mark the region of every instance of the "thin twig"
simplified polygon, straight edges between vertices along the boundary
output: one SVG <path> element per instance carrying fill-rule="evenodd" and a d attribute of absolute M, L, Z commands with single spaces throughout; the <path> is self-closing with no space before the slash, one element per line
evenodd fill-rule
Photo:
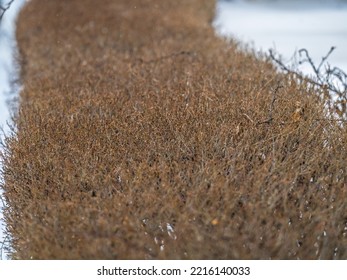
<path fill-rule="evenodd" d="M 332 119 L 326 118 L 317 118 L 314 120 L 318 121 L 322 121 L 337 122 L 347 122 L 347 120 L 345 119 L 338 119 L 330 118 Z"/>
<path fill-rule="evenodd" d="M 279 89 L 283 87 L 282 85 L 278 84 L 276 88 L 272 91 L 272 98 L 269 109 L 269 116 L 266 120 L 262 121 L 258 121 L 257 124 L 257 125 L 264 124 L 268 124 L 272 123 L 273 119 L 273 113 L 275 105 L 275 103 L 277 99 L 277 94 L 279 90 Z"/>
<path fill-rule="evenodd" d="M 323 66 L 324 62 L 326 62 L 328 58 L 331 54 L 336 48 L 335 46 L 332 46 L 330 50 L 329 51 L 326 56 L 322 57 L 321 63 L 319 64 L 318 68 L 318 72 L 319 72 L 321 67 Z"/>
<path fill-rule="evenodd" d="M 331 48 L 326 55 L 327 56 L 323 56 L 321 61 L 317 68 L 316 67 L 307 49 L 303 48 L 298 51 L 300 57 L 301 56 L 303 52 L 305 54 L 305 58 L 303 60 L 299 61 L 299 64 L 304 64 L 302 63 L 308 62 L 313 70 L 315 74 L 318 81 L 323 84 L 324 82 L 324 75 L 322 75 L 321 70 L 321 68 L 327 61 L 332 52 L 337 48 L 333 46 Z M 329 83 L 329 81 L 327 78 L 327 76 L 330 77 L 330 73 L 326 76 L 325 82 Z"/>
<path fill-rule="evenodd" d="M 0 206 L 0 209 L 6 206 L 4 199 L 3 199 L 2 195 L 0 195 L 0 199 L 2 206 Z"/>
<path fill-rule="evenodd" d="M 242 114 L 253 124 L 254 124 L 254 121 L 249 117 L 250 116 L 245 113 Z"/>
<path fill-rule="evenodd" d="M 9 241 L 9 235 L 6 235 L 2 242 L 0 242 L 1 246 L 0 247 L 0 260 L 2 260 L 2 257 L 5 252 L 6 248 L 7 250 L 6 245 L 6 243 L 10 242 Z"/>
<path fill-rule="evenodd" d="M 333 46 L 329 51 L 327 55 L 323 57 L 321 63 L 317 68 L 315 65 L 307 50 L 303 49 L 299 50 L 299 53 L 305 53 L 306 58 L 300 61 L 299 64 L 306 62 L 308 62 L 312 68 L 317 78 L 317 81 L 308 77 L 303 75 L 297 71 L 291 69 L 284 64 L 280 58 L 276 58 L 275 54 L 274 54 L 273 50 L 269 49 L 269 57 L 284 71 L 290 74 L 294 75 L 300 79 L 308 82 L 309 83 L 322 88 L 327 88 L 328 90 L 337 94 L 341 97 L 346 94 L 347 88 L 347 74 L 339 68 L 335 67 L 332 69 L 329 67 L 325 74 L 326 78 L 327 79 L 323 79 L 324 75 L 321 72 L 321 67 L 335 49 Z M 341 82 L 343 89 L 339 89 L 335 86 L 333 84 L 331 80 L 331 76 L 335 77 Z"/>
<path fill-rule="evenodd" d="M 161 56 L 157 58 L 149 60 L 144 60 L 141 58 L 138 59 L 139 62 L 145 64 L 149 64 L 154 63 L 168 59 L 179 56 L 185 56 L 183 55 L 192 56 L 193 54 L 195 54 L 189 51 L 179 51 L 181 52 L 177 52 L 167 55 Z"/>
<path fill-rule="evenodd" d="M 7 5 L 2 6 L 1 4 L 0 7 L 0 22 L 1 22 L 3 17 L 5 13 L 11 6 L 14 1 L 15 0 L 10 0 L 7 4 Z"/>

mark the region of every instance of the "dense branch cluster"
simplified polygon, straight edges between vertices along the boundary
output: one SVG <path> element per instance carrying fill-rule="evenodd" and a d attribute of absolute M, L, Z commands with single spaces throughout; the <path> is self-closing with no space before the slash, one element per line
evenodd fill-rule
<path fill-rule="evenodd" d="M 334 115 L 345 118 L 347 117 L 347 74 L 341 69 L 337 67 L 332 67 L 328 62 L 329 57 L 337 47 L 332 46 L 326 55 L 322 57 L 321 61 L 318 66 L 314 62 L 307 49 L 304 48 L 299 50 L 297 54 L 294 55 L 295 62 L 292 68 L 286 65 L 281 58 L 273 50 L 269 49 L 269 56 L 284 72 L 295 75 L 300 80 L 305 81 L 323 91 L 323 95 L 328 107 Z M 303 74 L 298 69 L 298 65 L 308 64 L 314 73 L 313 77 L 309 77 Z"/>

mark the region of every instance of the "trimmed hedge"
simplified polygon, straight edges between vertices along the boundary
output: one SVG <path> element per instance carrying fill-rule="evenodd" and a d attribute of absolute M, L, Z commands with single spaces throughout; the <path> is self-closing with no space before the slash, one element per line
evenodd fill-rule
<path fill-rule="evenodd" d="M 227 42 L 217 37 L 210 23 L 214 16 L 215 2 L 207 0 L 103 0 L 102 4 L 92 0 L 65 0 L 55 1 L 31 0 L 21 12 L 17 31 L 24 89 L 21 93 L 20 109 L 16 119 L 17 129 L 7 141 L 7 152 L 4 156 L 5 195 L 9 206 L 5 213 L 9 231 L 13 239 L 13 259 L 306 259 L 347 259 L 347 137 L 346 128 L 335 122 L 324 119 L 324 110 L 317 91 L 287 75 L 278 74 L 267 59 L 257 59 L 253 54 L 240 51 L 236 42 Z"/>

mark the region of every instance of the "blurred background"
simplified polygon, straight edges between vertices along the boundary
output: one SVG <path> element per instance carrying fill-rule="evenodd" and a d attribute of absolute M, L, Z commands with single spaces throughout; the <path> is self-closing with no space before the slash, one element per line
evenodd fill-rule
<path fill-rule="evenodd" d="M 219 0 L 217 8 L 217 16 L 214 23 L 215 27 L 219 35 L 235 38 L 243 45 L 253 50 L 268 53 L 269 49 L 273 49 L 276 53 L 281 55 L 284 62 L 289 64 L 293 62 L 293 56 L 300 48 L 306 48 L 313 59 L 315 63 L 319 64 L 323 56 L 326 55 L 332 46 L 337 47 L 329 57 L 328 62 L 333 66 L 337 66 L 347 73 L 347 0 Z M 312 74 L 311 68 L 307 65 L 301 65 L 300 70 L 307 74 Z"/>

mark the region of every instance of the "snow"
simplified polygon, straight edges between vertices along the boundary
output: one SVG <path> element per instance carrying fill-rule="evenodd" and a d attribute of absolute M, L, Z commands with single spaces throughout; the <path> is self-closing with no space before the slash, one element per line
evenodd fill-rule
<path fill-rule="evenodd" d="M 6 11 L 5 15 L 0 23 L 0 128 L 3 130 L 0 136 L 1 142 L 4 138 L 4 134 L 9 132 L 8 122 L 10 121 L 10 112 L 8 103 L 14 94 L 18 93 L 19 87 L 12 85 L 17 76 L 14 58 L 16 49 L 15 34 L 15 20 L 19 10 L 25 0 L 15 0 L 10 9 Z M 2 211 L 5 202 L 2 196 L 2 191 L 0 187 L 0 195 L 2 199 L 0 199 L 0 259 L 7 259 L 6 250 L 3 245 L 9 246 L 9 239 L 5 233 L 5 224 L 4 224 Z M 3 182 L 3 178 L 0 177 L 0 182 Z M 0 163 L 0 169 L 1 167 L 1 161 Z"/>
<path fill-rule="evenodd" d="M 217 7 L 217 14 L 214 25 L 219 35 L 228 37 L 232 37 L 246 44 L 256 50 L 268 53 L 269 49 L 274 49 L 277 53 L 282 55 L 282 60 L 290 64 L 290 60 L 293 56 L 295 52 L 302 48 L 306 48 L 317 66 L 320 62 L 322 57 L 326 55 L 332 46 L 336 47 L 335 51 L 330 55 L 328 61 L 331 66 L 337 66 L 347 73 L 347 1 L 339 0 L 314 1 L 312 0 L 261 0 L 245 0 L 223 1 L 219 0 Z M 311 68 L 304 65 L 299 70 L 306 74 L 312 74 Z"/>

